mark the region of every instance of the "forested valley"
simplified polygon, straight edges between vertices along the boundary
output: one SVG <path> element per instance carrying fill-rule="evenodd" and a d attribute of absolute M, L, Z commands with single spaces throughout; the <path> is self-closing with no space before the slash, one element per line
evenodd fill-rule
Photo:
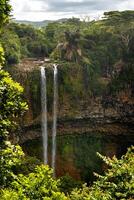
<path fill-rule="evenodd" d="M 121 101 L 125 104 L 129 105 L 129 110 L 123 108 L 123 113 L 128 113 L 129 115 L 121 117 L 124 121 L 117 120 L 116 123 L 126 123 L 128 127 L 132 127 L 134 122 L 133 119 L 134 115 L 133 111 L 134 107 L 134 11 L 115 11 L 105 12 L 101 20 L 90 20 L 86 18 L 83 21 L 78 18 L 72 18 L 50 22 L 45 26 L 36 27 L 34 25 L 18 23 L 10 17 L 11 7 L 8 0 L 2 0 L 0 11 L 0 113 L 0 200 L 67 200 L 134 200 L 134 146 L 131 144 L 125 152 L 117 158 L 116 156 L 108 157 L 96 152 L 98 158 L 103 163 L 103 170 L 99 173 L 95 171 L 92 174 L 93 180 L 86 179 L 80 180 L 80 178 L 75 179 L 66 173 L 63 176 L 53 177 L 53 169 L 47 165 L 44 165 L 42 160 L 28 154 L 25 150 L 24 146 L 14 140 L 14 134 L 21 138 L 20 126 L 29 108 L 28 101 L 23 93 L 27 89 L 21 86 L 18 82 L 14 81 L 13 75 L 14 65 L 17 69 L 20 63 L 33 60 L 42 61 L 47 65 L 54 63 L 60 66 L 63 74 L 59 74 L 60 83 L 63 83 L 64 87 L 59 87 L 59 102 L 66 100 L 67 98 L 71 98 L 73 110 L 75 108 L 74 104 L 79 99 L 90 97 L 95 101 L 95 98 L 102 98 L 101 102 L 105 108 L 114 104 L 118 104 L 117 100 L 119 95 L 122 94 Z M 71 157 L 71 151 L 67 145 L 64 149 L 63 158 L 66 153 Z M 52 82 L 48 87 L 49 102 L 51 102 L 51 92 Z M 79 78 L 79 74 L 82 74 L 83 85 L 82 87 Z M 79 154 L 78 159 L 81 159 L 81 155 L 88 158 L 88 155 Z M 93 128 L 96 129 L 94 118 L 93 119 Z M 83 175 L 85 170 L 90 170 L 83 167 Z M 35 145 L 33 152 L 38 149 Z M 61 124 L 60 130 L 64 129 Z M 69 115 L 74 117 L 74 113 Z M 77 77 L 74 76 L 78 72 Z M 84 145 L 81 147 L 86 149 Z M 71 68 L 72 71 L 67 71 Z M 12 70 L 12 75 L 9 74 Z M 50 112 L 50 107 L 47 112 Z M 70 117 L 67 122 L 69 123 Z M 67 141 L 70 146 L 69 140 Z"/>

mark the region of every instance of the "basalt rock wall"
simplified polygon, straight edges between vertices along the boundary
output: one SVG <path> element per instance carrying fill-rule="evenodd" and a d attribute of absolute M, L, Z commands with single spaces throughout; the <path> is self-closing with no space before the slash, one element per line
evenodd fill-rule
<path fill-rule="evenodd" d="M 97 77 L 93 79 L 87 69 L 81 66 L 73 64 L 64 64 L 58 66 L 58 135 L 71 134 L 80 134 L 85 133 L 92 134 L 97 132 L 104 134 L 112 134 L 116 135 L 121 134 L 125 134 L 129 133 L 133 134 L 134 114 L 134 98 L 130 89 L 122 90 L 115 94 L 110 91 L 109 87 L 111 80 L 109 77 Z M 15 80 L 21 83 L 24 88 L 24 96 L 28 104 L 29 108 L 23 119 L 20 120 L 21 127 L 19 133 L 20 134 L 19 141 L 23 143 L 28 140 L 37 138 L 41 136 L 41 103 L 40 99 L 41 93 L 40 85 L 41 81 L 40 76 L 40 66 L 43 65 L 46 67 L 47 84 L 47 94 L 48 116 L 48 125 L 49 133 L 51 136 L 52 116 L 53 92 L 53 68 L 51 63 L 47 64 L 42 61 L 30 60 L 25 60 L 17 66 L 10 68 L 10 72 Z"/>

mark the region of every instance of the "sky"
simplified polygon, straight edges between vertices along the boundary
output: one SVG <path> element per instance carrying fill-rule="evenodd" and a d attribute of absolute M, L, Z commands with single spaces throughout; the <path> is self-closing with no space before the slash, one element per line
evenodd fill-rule
<path fill-rule="evenodd" d="M 14 18 L 18 20 L 41 21 L 46 20 L 55 20 L 63 18 L 78 17 L 82 19 L 86 19 L 87 17 L 91 19 L 97 18 L 97 19 L 101 17 L 104 11 L 117 10 L 121 11 L 126 10 L 134 10 L 134 0 L 10 0 L 13 9 L 12 13 L 13 17 Z"/>

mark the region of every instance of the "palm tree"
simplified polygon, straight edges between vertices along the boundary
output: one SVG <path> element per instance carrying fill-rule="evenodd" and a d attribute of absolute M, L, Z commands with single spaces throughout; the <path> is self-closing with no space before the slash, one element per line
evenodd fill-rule
<path fill-rule="evenodd" d="M 72 32 L 68 31 L 64 32 L 64 40 L 63 42 L 58 44 L 56 48 L 56 50 L 58 50 L 60 54 L 60 59 L 64 59 L 64 60 L 76 62 L 78 63 L 80 60 L 82 56 L 82 51 L 80 45 L 80 34 L 78 30 L 74 32 Z"/>

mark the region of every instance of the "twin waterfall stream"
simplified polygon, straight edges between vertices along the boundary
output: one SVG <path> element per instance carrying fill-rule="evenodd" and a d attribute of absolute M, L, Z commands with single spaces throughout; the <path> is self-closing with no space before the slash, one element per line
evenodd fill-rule
<path fill-rule="evenodd" d="M 46 88 L 47 84 L 46 75 L 45 67 L 42 66 L 41 69 L 41 101 L 42 117 L 41 126 L 42 130 L 43 146 L 43 154 L 44 164 L 47 165 L 48 163 L 48 139 L 47 122 L 47 86 Z M 53 86 L 54 90 L 53 101 L 53 119 L 52 136 L 52 161 L 51 166 L 53 169 L 53 173 L 55 177 L 55 172 L 56 154 L 56 139 L 57 121 L 57 109 L 58 91 L 57 77 L 58 73 L 57 66 L 56 64 L 53 65 L 54 75 L 54 80 Z"/>

